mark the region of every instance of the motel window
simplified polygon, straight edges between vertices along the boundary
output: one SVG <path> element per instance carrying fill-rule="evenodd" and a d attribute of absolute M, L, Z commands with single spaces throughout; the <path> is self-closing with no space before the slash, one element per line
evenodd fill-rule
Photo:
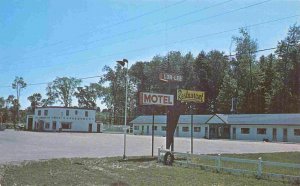
<path fill-rule="evenodd" d="M 48 129 L 49 129 L 50 125 L 49 123 L 45 123 L 45 128 Z"/>
<path fill-rule="evenodd" d="M 200 132 L 201 131 L 201 127 L 194 127 L 194 132 Z"/>
<path fill-rule="evenodd" d="M 162 126 L 161 129 L 162 131 L 166 131 L 166 126 Z"/>
<path fill-rule="evenodd" d="M 66 116 L 69 116 L 69 110 L 66 110 Z"/>
<path fill-rule="evenodd" d="M 52 124 L 52 129 L 54 129 L 55 131 L 56 127 L 56 121 L 53 121 Z"/>
<path fill-rule="evenodd" d="M 85 111 L 85 117 L 88 117 L 88 111 Z"/>
<path fill-rule="evenodd" d="M 154 130 L 156 131 L 157 130 L 157 126 L 154 126 Z"/>
<path fill-rule="evenodd" d="M 139 130 L 139 126 L 134 126 L 134 130 Z"/>
<path fill-rule="evenodd" d="M 189 127 L 182 127 L 182 131 L 184 132 L 188 132 L 189 131 Z"/>
<path fill-rule="evenodd" d="M 300 136 L 300 129 L 294 129 L 294 136 Z"/>
<path fill-rule="evenodd" d="M 75 115 L 78 115 L 78 111 L 76 109 L 75 111 Z"/>
<path fill-rule="evenodd" d="M 48 114 L 48 110 L 44 110 L 44 116 L 47 116 Z"/>
<path fill-rule="evenodd" d="M 249 134 L 250 132 L 250 128 L 241 128 L 241 134 Z"/>
<path fill-rule="evenodd" d="M 62 129 L 71 129 L 71 123 L 62 123 L 61 126 Z"/>
<path fill-rule="evenodd" d="M 266 134 L 266 128 L 257 128 L 257 134 Z"/>
<path fill-rule="evenodd" d="M 41 110 L 38 110 L 38 116 L 41 116 Z"/>

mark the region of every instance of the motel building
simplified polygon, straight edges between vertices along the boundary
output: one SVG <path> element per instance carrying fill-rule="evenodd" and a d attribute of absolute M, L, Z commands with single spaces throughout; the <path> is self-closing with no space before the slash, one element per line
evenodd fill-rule
<path fill-rule="evenodd" d="M 231 115 L 219 114 L 213 115 L 193 115 L 193 136 L 196 138 L 219 139 L 245 140 L 254 141 L 290 142 L 295 142 L 300 143 L 300 114 L 235 114 Z M 129 123 L 133 126 L 133 133 L 136 135 L 152 135 L 152 116 L 140 116 Z M 191 137 L 191 115 L 181 115 L 178 122 L 174 135 L 174 137 Z M 166 136 L 166 115 L 156 115 L 154 118 L 154 135 L 159 136 Z"/>
<path fill-rule="evenodd" d="M 36 108 L 34 115 L 27 115 L 26 130 L 33 131 L 58 132 L 101 132 L 101 124 L 97 124 L 95 121 L 96 110 L 92 109 L 81 108 L 69 107 L 58 107 L 55 106 L 51 107 L 44 107 Z"/>

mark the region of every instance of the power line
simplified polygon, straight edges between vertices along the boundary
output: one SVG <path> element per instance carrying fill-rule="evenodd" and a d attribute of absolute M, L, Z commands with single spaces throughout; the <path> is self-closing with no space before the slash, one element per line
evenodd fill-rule
<path fill-rule="evenodd" d="M 271 48 L 267 48 L 254 51 L 250 52 L 252 55 L 252 53 L 256 53 L 266 51 L 273 50 L 277 49 L 277 47 L 273 47 Z M 239 54 L 232 54 L 228 55 L 223 56 L 225 57 L 229 57 L 236 56 Z"/>
<path fill-rule="evenodd" d="M 106 29 L 114 27 L 122 24 L 136 20 L 149 15 L 153 14 L 162 10 L 164 10 L 170 8 L 174 6 L 176 6 L 185 2 L 187 0 L 182 0 L 177 2 L 176 2 L 170 5 L 160 8 L 155 9 L 148 12 L 143 13 L 139 15 L 131 17 L 127 19 L 111 24 L 95 30 L 93 31 L 88 32 L 83 34 L 78 35 L 77 38 L 82 38 L 80 37 L 86 36 L 93 33 L 105 30 Z M 60 41 L 56 41 L 58 42 L 51 43 L 46 46 L 41 47 L 36 49 L 37 50 L 42 49 L 53 46 L 56 46 L 65 42 L 67 41 L 62 40 Z M 5 58 L 0 59 L 0 60 L 4 60 L 7 58 L 3 57 Z"/>
<path fill-rule="evenodd" d="M 38 83 L 30 83 L 26 85 L 29 86 L 42 85 L 46 84 L 47 86 L 49 83 L 53 83 L 51 82 L 42 82 Z M 75 78 L 81 80 L 89 79 L 98 78 L 102 76 L 89 76 L 89 77 Z M 0 86 L 0 88 L 11 88 L 12 86 L 7 85 L 5 86 Z"/>
<path fill-rule="evenodd" d="M 86 51 L 92 49 L 97 48 L 95 47 L 86 47 L 88 45 L 94 44 L 98 42 L 106 40 L 111 38 L 116 37 L 134 32 L 138 30 L 141 30 L 146 28 L 150 26 L 153 26 L 170 21 L 176 20 L 182 17 L 196 13 L 205 10 L 228 3 L 229 2 L 233 0 L 228 0 L 223 2 L 215 4 L 211 6 L 205 7 L 199 10 L 189 12 L 172 18 L 166 19 L 163 21 L 157 22 L 151 25 L 146 25 L 127 31 L 111 35 L 111 36 L 103 38 L 86 43 L 85 42 L 85 48 L 72 51 L 64 53 L 57 54 L 53 54 L 53 57 L 58 57 Z M 222 13 L 207 17 L 203 18 L 190 22 L 186 23 L 182 25 L 176 25 L 172 27 L 165 29 L 160 29 L 146 35 L 150 35 L 158 32 L 171 30 L 185 26 L 202 21 L 214 18 L 228 14 L 245 9 L 260 5 L 267 2 L 272 1 L 270 0 L 265 0 L 265 1 L 257 3 L 256 3 L 242 7 L 230 11 L 222 12 Z M 29 57 L 17 60 L 18 61 L 26 60 L 27 59 L 39 57 L 39 55 L 35 55 L 37 56 L 29 56 Z M 129 40 L 133 39 L 131 38 L 126 38 L 128 39 L 121 40 L 117 42 L 114 42 L 114 44 L 119 43 Z M 70 49 L 70 47 L 66 49 Z"/>
<path fill-rule="evenodd" d="M 163 44 L 157 45 L 141 48 L 130 50 L 122 52 L 113 53 L 100 56 L 98 56 L 86 59 L 86 60 L 90 60 L 95 58 L 100 59 L 98 58 L 103 58 L 117 55 L 118 54 L 124 54 L 141 51 L 159 47 L 164 46 L 172 45 L 178 43 L 183 43 L 189 41 L 196 40 L 201 38 L 210 37 L 216 35 L 218 35 L 235 31 L 239 30 L 241 28 L 249 28 L 258 26 L 271 23 L 277 22 L 292 18 L 297 17 L 299 17 L 300 15 L 293 15 L 291 16 L 285 17 L 271 20 L 263 22 L 245 26 L 231 29 L 218 32 L 210 33 L 211 34 L 206 34 L 194 37 L 176 41 Z M 46 66 L 38 67 L 41 68 L 52 67 L 48 65 Z M 65 63 L 63 64 L 67 64 L 69 63 Z"/>
<path fill-rule="evenodd" d="M 256 53 L 264 51 L 274 50 L 278 48 L 276 47 L 270 47 L 272 48 L 267 48 L 261 49 L 254 51 L 250 52 L 252 53 Z M 39 83 L 32 83 L 26 85 L 28 86 L 41 85 L 46 84 L 53 83 L 51 82 L 43 82 Z M 82 80 L 95 78 L 102 77 L 100 76 L 91 76 L 89 77 L 78 78 L 76 79 Z M 224 57 L 230 57 L 238 55 L 239 54 L 233 54 L 229 55 L 224 55 Z M 0 86 L 0 88 L 11 88 L 11 86 L 7 86 L 9 85 L 5 86 Z M 291 46 L 290 44 L 289 46 Z"/>
<path fill-rule="evenodd" d="M 140 26 L 137 28 L 133 29 L 123 32 L 111 35 L 111 36 L 101 38 L 84 44 L 85 46 L 89 45 L 102 41 L 112 38 L 124 35 L 140 30 L 144 29 L 150 26 L 154 26 L 160 24 L 160 23 L 164 23 L 168 21 L 175 20 L 181 17 L 183 17 L 183 15 L 181 15 L 174 18 L 166 19 L 167 20 L 157 22 L 151 25 L 148 25 Z M 199 10 L 194 11 L 186 13 L 185 16 L 188 15 L 192 14 L 205 10 L 227 3 L 234 0 L 226 0 L 226 1 L 212 5 L 212 6 L 205 7 Z M 87 48 L 85 47 L 84 49 L 80 49 L 78 50 L 72 51 L 65 53 L 61 53 L 61 57 L 62 56 L 79 52 L 85 51 L 96 47 L 91 47 Z M 24 60 L 32 58 L 40 57 L 40 55 L 34 55 L 36 56 L 32 56 L 26 57 L 22 59 L 17 60 L 17 61 Z M 130 39 L 126 39 L 118 42 L 117 43 L 123 42 Z M 73 46 L 69 46 L 71 47 L 66 48 L 67 50 L 71 48 Z M 56 56 L 57 56 L 57 54 L 53 54 Z M 157 32 L 156 30 L 155 33 Z M 160 29 L 159 31 L 161 31 Z"/>

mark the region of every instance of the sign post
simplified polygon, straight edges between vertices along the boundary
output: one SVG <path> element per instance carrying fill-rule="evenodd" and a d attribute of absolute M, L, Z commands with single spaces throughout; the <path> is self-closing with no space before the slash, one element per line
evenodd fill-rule
<path fill-rule="evenodd" d="M 189 102 L 191 103 L 190 105 L 191 123 L 191 152 L 193 155 L 193 131 L 194 127 L 193 122 L 193 107 L 192 103 L 200 103 L 204 103 L 205 101 L 205 92 L 203 91 L 196 91 L 190 90 L 178 89 L 177 92 L 177 100 L 183 102 Z"/>
<path fill-rule="evenodd" d="M 193 107 L 191 103 L 190 107 L 191 117 L 191 154 L 193 154 L 193 131 L 194 127 L 193 122 Z"/>
<path fill-rule="evenodd" d="M 151 109 L 153 109 L 152 112 L 152 158 L 154 155 L 154 116 L 155 118 L 154 112 L 154 108 Z"/>
<path fill-rule="evenodd" d="M 166 140 L 166 148 L 168 149 L 171 147 L 172 152 L 174 149 L 174 131 L 176 128 L 178 121 L 180 113 L 178 110 L 178 108 L 173 108 L 173 106 L 169 106 L 167 109 L 167 121 Z M 171 85 L 172 83 L 175 84 L 183 81 L 183 76 L 179 74 L 171 73 L 165 73 L 165 72 L 159 74 L 159 79 L 164 82 L 168 83 L 169 89 L 169 93 L 171 93 Z"/>
<path fill-rule="evenodd" d="M 173 106 L 174 104 L 174 96 L 169 94 L 150 93 L 148 92 L 140 92 L 140 96 L 139 101 L 140 105 L 149 105 L 156 106 L 154 105 L 169 106 Z M 154 155 L 154 122 L 155 114 L 154 108 L 152 108 L 152 158 Z"/>

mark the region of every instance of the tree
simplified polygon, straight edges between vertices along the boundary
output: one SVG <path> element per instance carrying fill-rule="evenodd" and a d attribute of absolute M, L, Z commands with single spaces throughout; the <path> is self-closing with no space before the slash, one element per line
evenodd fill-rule
<path fill-rule="evenodd" d="M 255 70 L 258 68 L 255 68 L 256 63 L 255 62 L 256 53 L 255 52 L 257 49 L 257 42 L 251 38 L 249 34 L 243 27 L 240 31 L 241 36 L 237 37 L 233 37 L 233 41 L 235 42 L 236 46 L 235 50 L 236 54 L 236 59 L 235 63 L 232 63 L 233 70 L 237 83 L 237 89 L 239 90 L 238 95 L 239 105 L 239 112 L 244 113 L 254 113 L 254 87 L 256 87 L 257 83 L 254 78 Z"/>
<path fill-rule="evenodd" d="M 5 106 L 6 104 L 6 108 L 10 108 L 13 103 L 14 98 L 15 99 L 14 95 L 9 95 L 5 101 L 6 101 L 6 102 Z"/>
<path fill-rule="evenodd" d="M 103 71 L 105 72 L 101 78 L 100 79 L 99 84 L 100 86 L 99 97 L 103 98 L 103 102 L 106 104 L 107 108 L 111 110 L 111 117 L 114 124 L 121 123 L 123 123 L 123 117 L 122 119 L 124 109 L 125 93 L 124 95 L 125 89 L 125 71 L 120 65 L 116 65 L 113 69 L 108 66 L 104 66 Z M 130 94 L 130 89 L 131 91 L 130 84 L 129 83 L 128 91 L 129 96 Z M 109 86 L 104 86 L 107 82 Z"/>
<path fill-rule="evenodd" d="M 5 99 L 2 97 L 0 97 L 0 109 L 2 109 L 5 105 Z"/>
<path fill-rule="evenodd" d="M 14 82 L 12 84 L 12 88 L 15 89 L 16 89 L 17 97 L 17 104 L 16 102 L 17 109 L 16 107 L 17 111 L 17 117 L 18 121 L 20 121 L 19 114 L 19 108 L 20 104 L 19 102 L 20 96 L 22 89 L 24 89 L 27 85 L 25 81 L 24 81 L 22 77 L 20 77 L 16 76 Z"/>
<path fill-rule="evenodd" d="M 98 95 L 98 91 L 100 88 L 99 84 L 93 83 L 89 85 L 91 86 L 77 87 L 77 92 L 74 93 L 74 94 L 78 100 L 78 106 L 80 107 L 91 108 L 95 109 L 97 105 L 96 106 L 96 102 Z"/>
<path fill-rule="evenodd" d="M 223 52 L 217 51 L 218 50 L 213 50 L 206 54 L 206 69 L 207 69 L 206 73 L 207 77 L 205 77 L 202 81 L 204 80 L 205 83 L 207 83 L 207 97 L 208 113 L 216 113 L 217 109 L 217 97 L 221 88 L 222 82 L 223 84 L 223 79 L 225 75 L 225 72 L 229 70 L 229 64 L 226 57 L 224 56 Z"/>
<path fill-rule="evenodd" d="M 48 83 L 48 85 L 46 89 L 47 93 L 46 92 L 47 98 L 41 100 L 41 105 L 44 107 L 48 107 L 46 106 L 52 105 L 54 104 L 58 96 L 58 93 L 53 92 L 53 87 L 52 89 L 51 83 Z"/>
<path fill-rule="evenodd" d="M 42 97 L 40 93 L 35 93 L 33 94 L 27 98 L 30 102 L 31 103 L 30 108 L 31 112 L 35 113 L 34 112 L 36 107 L 41 106 L 42 104 L 41 99 L 42 101 Z"/>
<path fill-rule="evenodd" d="M 57 101 L 64 105 L 66 107 L 70 107 L 72 104 L 72 96 L 74 96 L 75 91 L 78 85 L 79 86 L 81 82 L 81 80 L 79 79 L 77 79 L 73 77 L 67 78 L 69 77 L 61 77 L 63 78 L 57 77 L 52 83 L 48 84 L 47 90 L 48 100 L 45 100 L 44 103 L 46 104 Z"/>
<path fill-rule="evenodd" d="M 230 113 L 231 106 L 232 102 L 231 103 L 232 98 L 236 98 L 237 96 L 237 80 L 233 78 L 232 72 L 230 70 L 226 70 L 225 73 L 222 85 L 221 86 L 219 93 L 216 99 L 217 101 L 217 106 L 218 104 L 217 111 L 219 113 Z"/>
<path fill-rule="evenodd" d="M 300 51 L 300 26 L 294 25 L 290 27 L 286 38 L 278 43 L 276 54 L 278 55 L 278 59 L 275 68 L 277 72 L 277 87 L 273 87 L 275 91 L 272 100 L 272 112 L 283 112 L 285 113 L 300 112 Z"/>
<path fill-rule="evenodd" d="M 258 70 L 256 75 L 254 76 L 257 78 L 258 84 L 254 91 L 254 112 L 257 113 L 266 113 L 270 112 L 270 107 L 271 99 L 273 95 L 273 91 L 275 87 L 272 87 L 275 82 L 277 81 L 275 76 L 276 74 L 274 69 L 274 65 L 276 61 L 275 56 L 272 54 L 268 55 L 270 56 L 264 57 L 266 56 L 261 56 L 258 63 Z"/>
<path fill-rule="evenodd" d="M 0 123 L 1 125 L 4 119 L 5 110 L 7 110 L 3 107 L 5 107 L 5 99 L 2 97 L 0 97 Z"/>

